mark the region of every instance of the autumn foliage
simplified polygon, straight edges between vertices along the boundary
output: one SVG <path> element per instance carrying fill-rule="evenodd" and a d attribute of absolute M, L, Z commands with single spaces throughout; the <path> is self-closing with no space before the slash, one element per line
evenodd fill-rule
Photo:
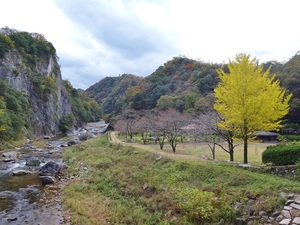
<path fill-rule="evenodd" d="M 257 64 L 256 58 L 251 59 L 249 55 L 243 54 L 236 55 L 235 61 L 231 61 L 228 65 L 229 73 L 224 72 L 222 69 L 217 70 L 220 80 L 221 80 L 214 92 L 215 92 L 216 101 L 214 105 L 215 110 L 221 115 L 222 119 L 218 124 L 221 129 L 233 131 L 234 135 L 240 138 L 244 141 L 244 163 L 248 163 L 247 148 L 248 139 L 250 138 L 255 131 L 263 130 L 267 131 L 280 129 L 281 125 L 281 119 L 288 113 L 289 107 L 289 101 L 292 95 L 287 95 L 285 90 L 280 87 L 279 81 L 275 79 L 275 75 L 270 75 L 270 68 L 264 71 L 262 66 Z"/>

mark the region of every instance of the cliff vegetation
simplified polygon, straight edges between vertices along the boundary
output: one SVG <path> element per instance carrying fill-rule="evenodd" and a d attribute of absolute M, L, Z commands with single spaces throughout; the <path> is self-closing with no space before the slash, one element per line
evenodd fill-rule
<path fill-rule="evenodd" d="M 73 129 L 87 122 L 100 120 L 101 116 L 101 111 L 99 106 L 96 101 L 90 98 L 83 93 L 79 93 L 69 82 L 63 80 L 58 62 L 58 58 L 54 46 L 41 34 L 19 31 L 5 27 L 0 30 L 0 137 L 1 143 L 23 139 L 23 137 L 29 138 L 39 136 L 49 135 L 53 136 L 59 133 Z"/>

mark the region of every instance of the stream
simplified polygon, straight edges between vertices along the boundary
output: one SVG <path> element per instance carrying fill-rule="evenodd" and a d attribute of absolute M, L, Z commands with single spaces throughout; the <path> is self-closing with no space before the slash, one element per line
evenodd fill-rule
<path fill-rule="evenodd" d="M 59 186 L 55 184 L 50 186 L 42 184 L 40 177 L 38 173 L 40 167 L 50 161 L 62 164 L 62 148 L 60 146 L 60 142 L 51 142 L 52 147 L 47 149 L 40 149 L 33 147 L 23 148 L 9 152 L 5 152 L 6 158 L 9 157 L 8 163 L 4 160 L 0 161 L 0 225 L 13 224 L 19 224 L 41 225 L 45 224 L 49 225 L 68 224 L 64 219 L 62 213 L 62 208 L 60 198 Z M 40 161 L 40 166 L 26 166 L 26 160 L 32 156 Z M 13 172 L 19 170 L 31 171 L 31 174 L 19 175 L 13 175 Z"/>
<path fill-rule="evenodd" d="M 40 177 L 38 174 L 40 168 L 48 162 L 52 161 L 58 164 L 63 165 L 62 153 L 64 148 L 61 146 L 67 146 L 66 141 L 54 140 L 49 140 L 48 144 L 42 149 L 29 145 L 10 151 L 5 151 L 2 155 L 2 159 L 0 159 L 0 225 L 27 225 L 57 225 L 61 224 L 66 225 L 70 225 L 70 218 L 63 210 L 61 202 L 61 194 L 60 190 L 63 181 L 57 180 L 54 184 L 48 185 L 43 185 Z M 84 134 L 89 133 L 94 137 L 106 131 L 108 125 L 101 121 L 102 122 L 88 124 L 84 130 Z M 38 165 L 27 166 L 29 158 L 37 159 L 39 161 Z M 14 175 L 13 173 L 21 170 L 30 172 L 30 174 L 20 175 Z M 80 133 L 75 134 L 80 136 Z"/>

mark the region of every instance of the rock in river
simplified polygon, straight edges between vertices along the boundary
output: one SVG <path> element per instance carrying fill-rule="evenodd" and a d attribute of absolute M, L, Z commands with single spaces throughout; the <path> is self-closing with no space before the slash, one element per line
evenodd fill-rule
<path fill-rule="evenodd" d="M 40 168 L 39 173 L 40 176 L 51 176 L 55 177 L 63 167 L 63 165 L 50 161 Z"/>
<path fill-rule="evenodd" d="M 40 164 L 40 160 L 34 157 L 30 157 L 26 159 L 26 165 L 29 166 L 39 166 Z"/>
<path fill-rule="evenodd" d="M 17 153 L 16 151 L 12 151 L 10 152 L 3 152 L 2 155 L 3 159 L 4 157 L 3 161 L 6 162 L 15 161 L 17 158 Z"/>
<path fill-rule="evenodd" d="M 26 170 L 15 170 L 14 172 L 13 170 L 13 175 L 18 176 L 19 175 L 23 175 L 30 174 L 33 172 Z"/>
<path fill-rule="evenodd" d="M 51 184 L 55 183 L 55 177 L 51 176 L 40 176 L 40 180 L 41 179 L 43 185 Z"/>

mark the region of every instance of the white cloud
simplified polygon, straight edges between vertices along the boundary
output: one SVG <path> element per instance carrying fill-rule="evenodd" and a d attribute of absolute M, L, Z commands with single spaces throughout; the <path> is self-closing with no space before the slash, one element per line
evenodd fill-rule
<path fill-rule="evenodd" d="M 297 0 L 263 0 L 242 1 L 238 0 L 212 0 L 208 1 L 200 0 L 143 0 L 139 1 L 131 0 L 88 0 L 84 1 L 76 0 L 25 0 L 13 0 L 7 1 L 3 0 L 1 6 L 0 27 L 8 26 L 18 30 L 42 33 L 56 48 L 60 61 L 63 77 L 68 80 L 77 88 L 87 88 L 106 76 L 117 76 L 124 73 L 131 73 L 144 76 L 154 72 L 156 68 L 175 56 L 182 55 L 195 59 L 199 58 L 207 62 L 226 62 L 236 54 L 242 52 L 249 53 L 262 61 L 273 60 L 281 61 L 289 59 L 300 49 L 300 31 L 298 27 L 298 11 L 300 4 Z"/>
<path fill-rule="evenodd" d="M 219 62 L 234 57 L 235 53 L 244 52 L 250 53 L 256 56 L 261 57 L 265 60 L 276 59 L 280 61 L 285 59 L 295 53 L 296 49 L 300 49 L 299 43 L 300 33 L 296 27 L 298 14 L 298 10 L 300 3 L 297 1 L 283 1 L 279 0 L 271 1 L 258 1 L 260 0 L 246 1 L 231 0 L 223 1 L 216 0 L 208 1 L 170 1 L 172 19 L 177 26 L 180 48 L 183 49 L 188 57 L 199 57 Z"/>

